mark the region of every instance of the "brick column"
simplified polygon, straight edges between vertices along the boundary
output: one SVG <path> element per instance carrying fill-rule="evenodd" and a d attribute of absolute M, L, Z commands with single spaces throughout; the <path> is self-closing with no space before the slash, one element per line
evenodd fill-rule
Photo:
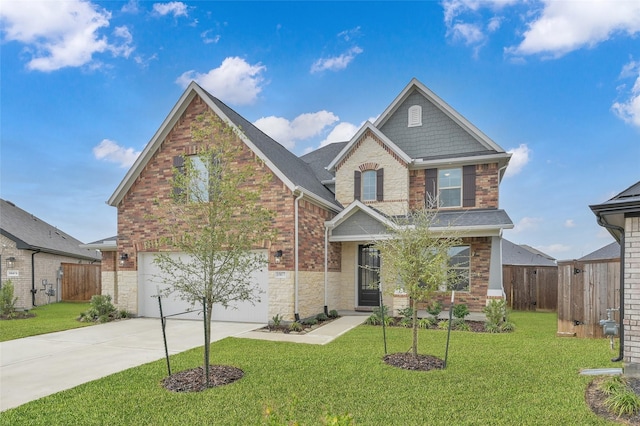
<path fill-rule="evenodd" d="M 625 238 L 624 279 L 625 314 L 624 323 L 624 374 L 633 377 L 640 377 L 640 217 L 627 217 L 625 221 Z"/>

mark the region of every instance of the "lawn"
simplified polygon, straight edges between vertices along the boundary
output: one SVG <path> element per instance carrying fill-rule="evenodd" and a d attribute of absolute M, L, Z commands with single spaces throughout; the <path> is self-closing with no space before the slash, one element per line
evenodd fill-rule
<path fill-rule="evenodd" d="M 357 425 L 598 425 L 610 424 L 592 414 L 584 402 L 585 389 L 591 378 L 577 375 L 580 369 L 620 366 L 609 361 L 617 354 L 611 351 L 608 341 L 555 337 L 557 315 L 546 313 L 517 313 L 511 315 L 518 328 L 513 334 L 497 334 L 452 332 L 447 369 L 427 372 L 407 371 L 388 366 L 381 361 L 383 354 L 382 328 L 370 326 L 360 326 L 327 345 L 320 346 L 230 338 L 212 344 L 212 363 L 232 365 L 241 368 L 246 374 L 241 380 L 232 384 L 198 393 L 170 393 L 159 384 L 166 375 L 166 363 L 162 360 L 131 369 L 3 412 L 0 418 L 1 425 L 84 424 L 186 425 L 191 424 L 240 425 L 283 424 L 295 419 L 305 425 L 320 425 L 325 415 L 351 413 Z M 439 330 L 420 330 L 420 352 L 444 357 L 447 332 Z M 389 352 L 404 352 L 410 348 L 410 329 L 388 328 L 387 332 Z M 200 365 L 203 351 L 199 348 L 171 357 L 173 371 L 179 371 Z M 270 419 L 264 418 L 267 407 L 274 413 Z"/>
<path fill-rule="evenodd" d="M 81 312 L 86 311 L 89 307 L 89 303 L 60 302 L 36 307 L 30 311 L 37 316 L 25 319 L 3 320 L 0 321 L 0 341 L 6 341 L 24 337 L 54 332 L 87 326 L 93 324 L 80 322 L 76 320 L 79 316 Z"/>

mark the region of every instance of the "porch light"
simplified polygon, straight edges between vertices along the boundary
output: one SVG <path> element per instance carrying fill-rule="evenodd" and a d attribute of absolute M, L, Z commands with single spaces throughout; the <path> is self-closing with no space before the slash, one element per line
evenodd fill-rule
<path fill-rule="evenodd" d="M 15 261 L 16 261 L 15 257 L 11 256 L 6 259 L 7 268 L 13 268 L 15 265 Z"/>
<path fill-rule="evenodd" d="M 283 251 L 281 250 L 277 250 L 274 255 L 274 260 L 277 264 L 281 262 L 283 255 Z"/>
<path fill-rule="evenodd" d="M 120 265 L 123 266 L 124 264 L 128 259 L 129 258 L 127 253 L 122 253 L 120 257 Z"/>

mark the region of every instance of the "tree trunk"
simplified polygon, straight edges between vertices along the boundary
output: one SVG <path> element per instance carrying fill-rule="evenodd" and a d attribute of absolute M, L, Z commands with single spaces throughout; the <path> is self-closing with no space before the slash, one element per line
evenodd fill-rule
<path fill-rule="evenodd" d="M 206 387 L 208 388 L 210 385 L 210 376 L 209 372 L 210 358 L 211 327 L 212 304 L 205 299 L 204 304 L 204 313 L 205 311 L 204 320 L 204 370 Z"/>
<path fill-rule="evenodd" d="M 412 329 L 413 337 L 412 352 L 413 356 L 417 358 L 418 354 L 417 350 L 418 340 L 418 316 L 417 311 L 418 311 L 417 307 L 418 307 L 416 299 L 411 299 L 412 313 L 412 320 L 413 331 Z"/>

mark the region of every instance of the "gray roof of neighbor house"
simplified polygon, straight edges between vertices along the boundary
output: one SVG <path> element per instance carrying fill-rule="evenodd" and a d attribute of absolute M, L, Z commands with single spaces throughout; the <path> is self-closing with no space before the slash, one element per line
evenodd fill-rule
<path fill-rule="evenodd" d="M 608 260 L 620 260 L 620 244 L 615 241 L 597 250 L 578 259 L 580 261 Z"/>
<path fill-rule="evenodd" d="M 14 241 L 18 249 L 38 251 L 95 261 L 100 259 L 100 255 L 94 250 L 79 247 L 82 242 L 33 215 L 21 209 L 11 202 L 0 199 L 0 232 L 6 237 Z"/>
<path fill-rule="evenodd" d="M 502 261 L 503 265 L 537 266 L 557 266 L 555 260 L 551 257 L 543 253 L 538 250 L 529 248 L 528 246 L 515 244 L 503 238 L 502 241 Z"/>

